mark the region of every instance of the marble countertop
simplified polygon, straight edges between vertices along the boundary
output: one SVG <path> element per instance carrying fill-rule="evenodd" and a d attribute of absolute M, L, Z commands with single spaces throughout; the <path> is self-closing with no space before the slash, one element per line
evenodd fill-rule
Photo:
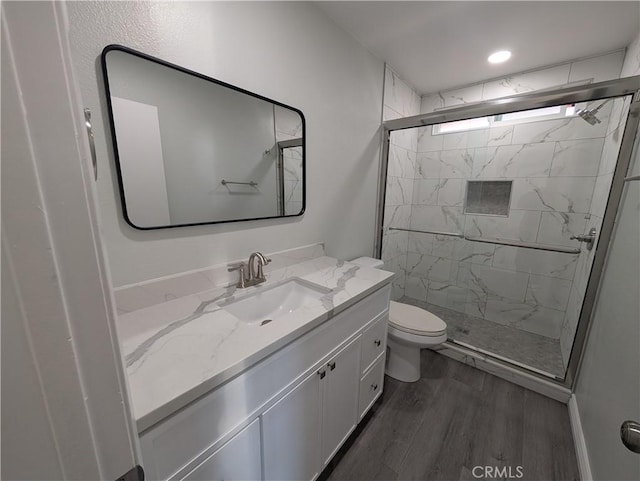
<path fill-rule="evenodd" d="M 189 295 L 121 315 L 118 322 L 118 330 L 125 359 L 134 414 L 137 422 L 138 431 L 142 432 L 197 398 L 240 373 L 391 281 L 394 274 L 386 271 L 362 267 L 326 256 L 322 256 L 270 272 L 267 281 L 259 286 L 238 290 L 235 286 L 223 287 Z M 328 288 L 331 292 L 264 326 L 245 324 L 219 306 L 232 298 L 241 298 L 259 290 L 264 290 L 294 277 Z"/>

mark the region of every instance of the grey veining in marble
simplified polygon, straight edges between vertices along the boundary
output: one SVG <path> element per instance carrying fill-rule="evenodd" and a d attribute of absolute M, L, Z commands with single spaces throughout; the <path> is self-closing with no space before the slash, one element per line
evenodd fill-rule
<path fill-rule="evenodd" d="M 236 289 L 234 285 L 221 287 L 185 296 L 122 315 L 118 321 L 120 340 L 126 361 L 134 413 L 140 430 L 144 430 L 220 384 L 237 375 L 290 342 L 346 309 L 367 295 L 392 281 L 393 274 L 384 270 L 365 268 L 346 262 L 323 256 L 295 264 L 291 264 L 267 273 L 267 283 L 244 289 Z M 263 326 L 243 322 L 224 308 L 224 304 L 276 286 L 295 277 L 325 289 L 326 294 L 319 299 L 306 302 L 303 306 Z"/>

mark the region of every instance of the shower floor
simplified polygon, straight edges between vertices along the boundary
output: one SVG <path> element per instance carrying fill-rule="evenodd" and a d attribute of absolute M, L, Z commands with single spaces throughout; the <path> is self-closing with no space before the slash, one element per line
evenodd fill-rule
<path fill-rule="evenodd" d="M 447 332 L 449 339 L 477 349 L 515 362 L 526 367 L 530 367 L 551 375 L 563 378 L 565 373 L 561 353 L 559 341 L 511 327 L 467 315 L 459 312 L 405 296 L 401 298 L 399 302 L 417 306 L 429 311 L 443 319 L 448 324 Z"/>

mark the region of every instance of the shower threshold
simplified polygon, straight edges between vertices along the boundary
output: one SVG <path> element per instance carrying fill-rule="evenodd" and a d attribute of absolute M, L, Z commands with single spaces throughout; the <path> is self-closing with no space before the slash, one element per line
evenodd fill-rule
<path fill-rule="evenodd" d="M 429 311 L 443 319 L 447 324 L 447 332 L 449 340 L 461 345 L 529 369 L 551 378 L 564 378 L 565 370 L 562 359 L 559 341 L 512 327 L 475 317 L 446 308 L 404 296 L 398 301 L 417 306 Z"/>

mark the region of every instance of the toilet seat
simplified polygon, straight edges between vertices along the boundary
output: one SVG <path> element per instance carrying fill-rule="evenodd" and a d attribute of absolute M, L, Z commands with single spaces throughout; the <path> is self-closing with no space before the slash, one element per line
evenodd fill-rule
<path fill-rule="evenodd" d="M 429 337 L 438 337 L 446 335 L 446 323 L 437 316 L 419 307 L 393 301 L 390 301 L 389 314 L 389 324 L 396 329 L 413 335 Z"/>

